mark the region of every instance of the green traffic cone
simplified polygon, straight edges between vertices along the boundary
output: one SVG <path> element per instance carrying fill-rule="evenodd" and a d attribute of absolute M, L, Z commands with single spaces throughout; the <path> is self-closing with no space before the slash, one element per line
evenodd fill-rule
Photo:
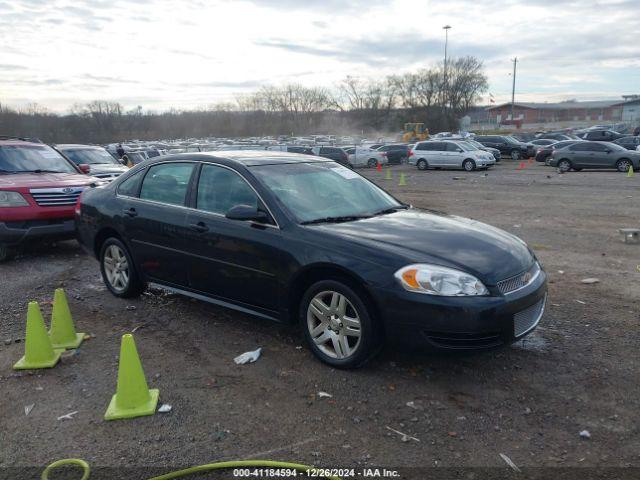
<path fill-rule="evenodd" d="M 84 333 L 76 333 L 65 293 L 61 287 L 55 290 L 52 314 L 51 323 L 51 328 L 49 334 L 51 341 L 53 347 L 63 349 L 76 349 L 82 342 L 84 337 Z"/>
<path fill-rule="evenodd" d="M 154 414 L 156 409 L 159 396 L 159 389 L 148 389 L 144 373 L 137 351 L 134 339 L 131 334 L 125 334 L 122 338 L 119 362 L 117 390 L 110 403 L 104 417 L 107 420 L 130 418 Z"/>
<path fill-rule="evenodd" d="M 402 173 L 400 174 L 400 178 L 398 186 L 406 186 L 406 182 L 405 175 L 406 174 Z"/>
<path fill-rule="evenodd" d="M 29 302 L 28 307 L 25 346 L 25 355 L 12 367 L 17 370 L 50 368 L 56 365 L 63 350 L 54 349 L 47 333 L 39 306 L 37 302 Z"/>
<path fill-rule="evenodd" d="M 391 180 L 392 178 L 392 176 L 391 169 L 388 168 L 386 172 L 386 174 L 385 179 L 387 180 Z"/>
<path fill-rule="evenodd" d="M 634 176 L 634 170 L 632 165 L 631 164 L 628 170 L 627 177 L 631 178 L 632 177 Z"/>

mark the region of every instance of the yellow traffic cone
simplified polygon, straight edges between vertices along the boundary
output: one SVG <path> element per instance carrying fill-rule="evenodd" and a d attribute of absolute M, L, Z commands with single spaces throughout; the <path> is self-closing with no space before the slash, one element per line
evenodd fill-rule
<path fill-rule="evenodd" d="M 391 180 L 392 178 L 392 176 L 391 169 L 388 168 L 386 172 L 386 174 L 385 179 L 387 180 Z"/>
<path fill-rule="evenodd" d="M 137 417 L 147 415 L 151 415 L 155 413 L 159 395 L 159 389 L 149 390 L 147 384 L 144 373 L 137 351 L 134 339 L 131 334 L 125 334 L 122 338 L 120 354 L 117 387 L 116 393 L 113 397 L 104 416 L 105 420 L 111 420 Z"/>
<path fill-rule="evenodd" d="M 65 350 L 54 349 L 47 333 L 39 306 L 37 302 L 29 302 L 28 307 L 25 346 L 25 355 L 12 367 L 17 370 L 32 369 L 50 368 L 56 365 L 60 358 L 61 353 Z"/>
<path fill-rule="evenodd" d="M 405 174 L 403 173 L 401 173 L 400 176 L 400 178 L 398 186 L 405 186 L 406 184 Z"/>
<path fill-rule="evenodd" d="M 628 170 L 627 177 L 631 178 L 632 177 L 634 176 L 634 170 L 632 165 L 631 164 Z"/>
<path fill-rule="evenodd" d="M 84 337 L 84 333 L 76 333 L 65 293 L 61 287 L 55 290 L 52 314 L 51 323 L 51 328 L 49 334 L 51 341 L 53 347 L 63 349 L 76 349 L 82 342 Z"/>

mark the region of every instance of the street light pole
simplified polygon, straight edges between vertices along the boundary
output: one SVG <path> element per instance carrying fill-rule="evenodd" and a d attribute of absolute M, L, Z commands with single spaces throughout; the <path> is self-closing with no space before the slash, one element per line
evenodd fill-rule
<path fill-rule="evenodd" d="M 452 28 L 450 25 L 446 25 L 442 27 L 445 31 L 445 37 L 444 60 L 444 70 L 443 74 L 444 78 L 443 99 L 443 107 L 446 111 L 447 90 L 448 86 L 447 77 L 447 58 L 448 36 L 448 31 Z"/>
<path fill-rule="evenodd" d="M 517 64 L 517 57 L 516 57 L 512 60 L 513 62 L 513 75 L 512 92 L 511 113 L 511 119 L 513 123 L 515 120 L 514 115 L 515 93 L 516 72 Z"/>

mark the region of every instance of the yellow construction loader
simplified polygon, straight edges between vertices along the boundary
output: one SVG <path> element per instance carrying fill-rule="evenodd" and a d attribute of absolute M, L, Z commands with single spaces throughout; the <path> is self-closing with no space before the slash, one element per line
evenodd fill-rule
<path fill-rule="evenodd" d="M 407 143 L 420 141 L 425 140 L 429 138 L 429 129 L 424 127 L 424 123 L 406 123 L 404 126 L 404 130 L 402 136 L 402 141 Z"/>

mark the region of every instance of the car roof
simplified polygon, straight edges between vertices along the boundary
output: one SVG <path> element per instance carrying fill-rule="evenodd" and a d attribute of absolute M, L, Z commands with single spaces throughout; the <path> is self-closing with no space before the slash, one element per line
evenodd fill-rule
<path fill-rule="evenodd" d="M 154 163 L 158 161 L 165 161 L 173 159 L 178 160 L 198 160 L 205 161 L 209 159 L 214 160 L 225 160 L 231 163 L 239 164 L 247 167 L 267 165 L 289 164 L 296 163 L 320 163 L 333 162 L 332 160 L 321 157 L 316 157 L 303 154 L 276 151 L 262 150 L 258 151 L 246 150 L 230 150 L 226 151 L 198 152 L 179 154 L 172 154 L 154 158 L 150 163 Z"/>
<path fill-rule="evenodd" d="M 90 148 L 104 150 L 104 147 L 96 145 L 76 144 L 55 144 L 56 148 L 61 149 L 88 148 Z"/>
<path fill-rule="evenodd" d="M 37 147 L 41 147 L 46 146 L 45 144 L 26 140 L 16 139 L 0 139 L 0 146 L 4 145 L 5 146 L 22 146 Z"/>

